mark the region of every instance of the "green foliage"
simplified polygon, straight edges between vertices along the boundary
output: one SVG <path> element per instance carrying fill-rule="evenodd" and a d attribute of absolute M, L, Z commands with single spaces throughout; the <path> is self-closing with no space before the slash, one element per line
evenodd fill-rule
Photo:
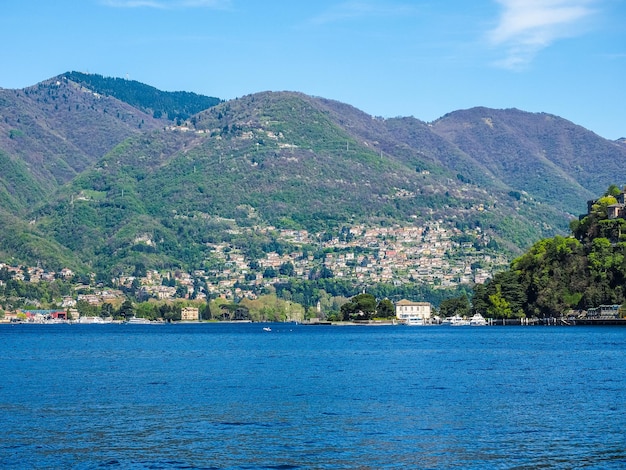
<path fill-rule="evenodd" d="M 62 298 L 73 293 L 72 284 L 58 279 L 51 282 L 29 282 L 13 279 L 5 267 L 0 273 L 0 305 L 13 309 L 22 308 L 32 302 L 39 304 L 43 308 L 57 308 L 62 302 Z"/>
<path fill-rule="evenodd" d="M 509 318 L 513 316 L 513 312 L 509 303 L 501 294 L 501 286 L 496 284 L 496 292 L 489 296 L 489 306 L 487 310 L 487 316 L 494 318 Z"/>
<path fill-rule="evenodd" d="M 275 294 L 261 295 L 256 300 L 246 299 L 242 299 L 236 307 L 246 309 L 246 319 L 251 319 L 255 321 L 273 321 L 277 322 L 290 321 L 302 321 L 304 318 L 304 310 L 303 306 L 292 301 L 278 298 Z"/>
<path fill-rule="evenodd" d="M 126 320 L 135 316 L 135 308 L 130 300 L 125 300 L 122 304 L 117 311 L 115 315 L 116 317 L 120 317 Z"/>
<path fill-rule="evenodd" d="M 37 183 L 29 171 L 24 162 L 18 159 L 13 159 L 0 150 L 0 207 L 11 210 L 12 212 L 17 213 L 31 205 L 41 201 L 42 195 Z"/>
<path fill-rule="evenodd" d="M 363 224 L 383 226 L 412 224 L 418 226 L 441 219 L 462 229 L 481 229 L 491 248 L 503 251 L 508 256 L 517 255 L 535 240 L 565 230 L 563 214 L 549 204 L 538 203 L 522 189 L 486 178 L 483 166 L 429 126 L 415 119 L 372 120 L 370 116 L 342 104 L 295 93 L 260 93 L 212 106 L 198 95 L 164 93 L 133 81 L 72 72 L 56 80 L 29 90 L 31 100 L 63 102 L 64 113 L 56 114 L 44 107 L 55 119 L 53 128 L 62 137 L 63 147 L 54 137 L 31 134 L 42 126 L 21 127 L 12 121 L 7 129 L 20 129 L 26 134 L 12 141 L 41 142 L 41 148 L 25 147 L 27 155 L 38 155 L 44 147 L 59 158 L 46 158 L 46 170 L 36 184 L 28 184 L 29 170 L 40 168 L 34 159 L 23 165 L 14 158 L 0 159 L 0 205 L 18 209 L 21 219 L 32 223 L 0 235 L 0 249 L 12 254 L 15 248 L 28 263 L 59 264 L 93 269 L 104 278 L 106 273 L 132 270 L 139 262 L 149 269 L 176 267 L 191 270 L 213 263 L 210 244 L 227 243 L 250 259 L 261 259 L 268 251 L 293 250 L 270 234 L 256 234 L 252 227 L 274 226 L 339 236 L 342 227 Z M 118 98 L 151 114 L 179 118 L 189 115 L 190 132 L 174 131 L 138 112 L 146 122 L 145 131 L 122 112 L 129 107 L 111 98 L 99 99 L 93 93 Z M 622 226 L 607 223 L 599 228 L 606 238 L 620 237 Z M 312 272 L 311 282 L 334 278 L 334 272 L 321 268 Z M 77 174 L 71 182 L 50 197 L 50 191 Z M 292 271 L 287 264 L 277 274 L 289 276 Z M 46 203 L 27 212 L 33 203 L 45 199 Z M 116 111 L 103 111 L 103 103 L 115 107 Z M 385 286 L 377 289 L 383 294 L 395 290 Z M 475 248 L 484 250 L 486 246 L 476 239 Z M 41 181 L 48 181 L 57 178 L 42 190 Z M 562 200 L 562 192 L 552 200 Z"/>
<path fill-rule="evenodd" d="M 376 316 L 380 318 L 391 318 L 395 317 L 395 307 L 393 303 L 388 299 L 383 299 L 378 302 L 376 309 Z"/>
<path fill-rule="evenodd" d="M 571 224 L 572 233 L 576 238 L 558 236 L 536 242 L 528 252 L 512 262 L 510 270 L 496 275 L 483 286 L 476 286 L 474 290 L 474 310 L 485 311 L 490 315 L 499 318 L 526 316 L 553 317 L 560 316 L 570 309 L 584 309 L 606 304 L 622 304 L 625 300 L 624 283 L 626 279 L 626 248 L 624 243 L 618 241 L 624 226 L 624 219 L 607 219 L 607 206 L 616 203 L 615 195 L 605 195 L 593 203 L 588 214 L 580 220 Z M 614 193 L 610 187 L 608 193 Z"/>
<path fill-rule="evenodd" d="M 449 317 L 455 315 L 459 315 L 463 317 L 468 316 L 471 310 L 470 302 L 466 294 L 461 295 L 461 296 L 443 300 L 439 306 L 439 315 L 443 317 Z"/>
<path fill-rule="evenodd" d="M 188 92 L 165 92 L 136 81 L 119 78 L 106 77 L 96 74 L 88 74 L 77 72 L 70 72 L 63 75 L 68 79 L 81 84 L 100 94 L 112 96 L 148 113 L 152 113 L 155 118 L 167 117 L 171 121 L 185 120 L 194 114 L 213 106 L 221 102 L 218 98 L 204 96 Z"/>
<path fill-rule="evenodd" d="M 372 318 L 376 312 L 377 304 L 376 299 L 372 294 L 359 294 L 355 296 L 347 303 L 341 306 L 340 310 L 344 321 L 353 320 L 368 320 Z"/>

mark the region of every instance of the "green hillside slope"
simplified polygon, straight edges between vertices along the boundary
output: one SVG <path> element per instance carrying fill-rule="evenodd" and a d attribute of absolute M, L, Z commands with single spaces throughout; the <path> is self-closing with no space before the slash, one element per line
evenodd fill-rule
<path fill-rule="evenodd" d="M 604 190 L 614 176 L 623 173 L 623 162 L 626 157 L 626 149 L 618 143 L 606 140 L 589 131 L 566 120 L 546 113 L 529 113 L 514 109 L 497 110 L 482 107 L 450 113 L 432 124 L 432 130 L 452 143 L 490 171 L 493 176 L 519 191 L 524 191 L 543 201 L 547 201 L 564 210 L 577 215 L 585 208 L 580 204 Z"/>
<path fill-rule="evenodd" d="M 541 238 L 566 233 L 573 214 L 582 213 L 594 187 L 612 172 L 617 175 L 626 151 L 624 144 L 608 141 L 555 116 L 482 108 L 452 113 L 430 124 L 409 117 L 388 119 L 374 118 L 347 104 L 293 92 L 263 92 L 222 103 L 192 94 L 170 94 L 132 81 L 69 73 L 22 90 L 0 90 L 0 208 L 13 228 L 0 233 L 0 245 L 6 255 L 30 263 L 69 263 L 102 272 L 124 271 L 135 266 L 194 269 L 211 263 L 211 253 L 217 244 L 226 244 L 253 261 L 270 251 L 290 249 L 276 236 L 279 230 L 306 230 L 320 241 L 349 233 L 350 227 L 444 226 L 468 245 L 494 247 L 511 258 Z M 159 111 L 177 122 L 155 118 Z M 20 244 L 24 233 L 31 241 Z"/>
<path fill-rule="evenodd" d="M 389 225 L 394 224 L 417 224 L 441 220 L 462 229 L 479 227 L 499 240 L 503 248 L 516 252 L 525 242 L 559 230 L 567 223 L 551 207 L 464 182 L 454 174 L 430 162 L 431 172 L 413 158 L 383 152 L 360 140 L 332 119 L 318 100 L 296 93 L 261 93 L 222 104 L 194 116 L 195 130 L 185 132 L 173 130 L 159 131 L 128 139 L 114 149 L 93 168 L 74 180 L 57 199 L 37 212 L 37 228 L 101 269 L 123 269 L 139 262 L 148 266 L 183 266 L 190 269 L 201 265 L 211 251 L 207 243 L 229 241 L 253 258 L 263 253 L 263 246 L 271 243 L 271 236 L 255 234 L 247 228 L 255 226 L 300 229 L 323 233 L 336 233 L 349 224 Z M 538 222 L 551 219 L 557 222 L 550 225 Z"/>

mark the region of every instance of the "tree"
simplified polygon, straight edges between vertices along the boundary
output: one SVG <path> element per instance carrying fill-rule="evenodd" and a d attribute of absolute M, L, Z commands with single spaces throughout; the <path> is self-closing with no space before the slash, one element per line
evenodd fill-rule
<path fill-rule="evenodd" d="M 320 279 L 330 279 L 334 277 L 334 275 L 333 271 L 329 268 L 323 265 L 320 271 Z"/>
<path fill-rule="evenodd" d="M 132 302 L 129 300 L 125 300 L 120 307 L 117 312 L 117 316 L 121 317 L 124 319 L 132 318 L 134 315 L 135 311 Z"/>
<path fill-rule="evenodd" d="M 502 295 L 500 285 L 497 285 L 495 293 L 489 296 L 490 305 L 487 310 L 488 317 L 499 318 L 509 318 L 513 316 L 512 311 L 509 304 L 506 300 Z"/>
<path fill-rule="evenodd" d="M 188 289 L 186 285 L 180 284 L 176 287 L 176 294 L 175 294 L 177 298 L 186 298 L 186 297 L 188 293 Z"/>
<path fill-rule="evenodd" d="M 142 318 L 146 318 L 152 320 L 156 320 L 158 317 L 158 309 L 156 303 L 150 302 L 140 302 L 135 307 L 135 316 Z"/>
<path fill-rule="evenodd" d="M 203 320 L 210 320 L 213 318 L 210 306 L 210 302 L 207 302 L 204 307 L 200 310 L 200 319 Z"/>
<path fill-rule="evenodd" d="M 384 318 L 390 318 L 395 317 L 395 306 L 390 300 L 385 298 L 379 302 L 376 308 L 376 313 L 377 317 Z"/>
<path fill-rule="evenodd" d="M 90 316 L 88 317 L 98 316 L 99 312 L 98 307 L 90 304 L 84 300 L 78 300 L 76 306 L 77 310 L 81 316 Z"/>
<path fill-rule="evenodd" d="M 622 193 L 621 192 L 620 188 L 616 185 L 615 184 L 611 184 L 608 188 L 604 195 L 607 196 L 611 196 L 616 197 L 620 195 Z"/>
<path fill-rule="evenodd" d="M 366 320 L 371 319 L 376 310 L 377 303 L 376 302 L 376 298 L 370 294 L 363 293 L 355 296 L 347 303 L 341 306 L 341 313 L 344 321 L 351 320 Z"/>
<path fill-rule="evenodd" d="M 440 303 L 439 309 L 441 317 L 449 317 L 455 315 L 455 314 L 464 317 L 469 315 L 471 310 L 470 303 L 467 295 L 464 294 L 460 296 L 444 300 Z"/>
<path fill-rule="evenodd" d="M 110 303 L 106 302 L 101 305 L 100 312 L 100 317 L 105 318 L 112 317 L 113 315 L 113 305 Z"/>
<path fill-rule="evenodd" d="M 279 273 L 284 276 L 292 277 L 295 273 L 295 268 L 292 262 L 289 261 L 282 264 L 279 269 Z"/>
<path fill-rule="evenodd" d="M 263 275 L 263 277 L 266 278 L 275 278 L 277 275 L 276 271 L 273 267 L 269 266 L 264 270 Z"/>
<path fill-rule="evenodd" d="M 133 276 L 138 277 L 145 277 L 147 273 L 146 267 L 144 263 L 139 262 L 135 264 L 135 268 L 133 274 Z"/>

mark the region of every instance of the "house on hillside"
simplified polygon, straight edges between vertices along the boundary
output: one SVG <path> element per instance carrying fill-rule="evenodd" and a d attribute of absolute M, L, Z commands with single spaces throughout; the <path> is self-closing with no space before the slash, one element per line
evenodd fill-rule
<path fill-rule="evenodd" d="M 622 191 L 616 198 L 618 203 L 607 206 L 607 214 L 609 219 L 622 218 L 626 218 L 626 212 L 625 193 L 626 192 Z"/>
<path fill-rule="evenodd" d="M 395 305 L 396 318 L 400 321 L 405 322 L 410 322 L 414 320 L 421 320 L 425 322 L 429 321 L 431 319 L 432 309 L 430 302 L 413 302 L 405 299 L 398 301 Z"/>
<path fill-rule="evenodd" d="M 607 215 L 609 219 L 624 218 L 626 219 L 626 190 L 622 190 L 619 195 L 616 196 L 617 202 L 618 203 L 607 206 Z M 592 213 L 593 205 L 597 202 L 597 199 L 592 200 L 587 200 L 587 214 L 580 214 L 579 220 Z"/>

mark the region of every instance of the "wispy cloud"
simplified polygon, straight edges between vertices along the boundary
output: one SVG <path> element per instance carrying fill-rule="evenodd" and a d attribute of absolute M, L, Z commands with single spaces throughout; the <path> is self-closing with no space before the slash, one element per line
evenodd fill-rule
<path fill-rule="evenodd" d="M 560 39 L 575 36 L 581 33 L 581 27 L 586 19 L 597 11 L 592 7 L 596 0 L 496 0 L 503 8 L 502 13 L 497 26 L 489 32 L 489 39 L 492 44 L 505 47 L 506 57 L 496 64 L 509 69 L 522 69 L 532 61 L 538 52 Z"/>
<path fill-rule="evenodd" d="M 230 4 L 230 0 L 101 0 L 101 3 L 106 6 L 118 8 L 149 8 L 162 9 L 199 8 L 205 8 L 222 9 L 227 8 Z"/>
<path fill-rule="evenodd" d="M 370 17 L 388 17 L 405 15 L 415 12 L 415 7 L 404 4 L 398 4 L 368 1 L 347 1 L 333 6 L 326 11 L 311 19 L 311 23 L 316 24 L 324 24 Z"/>

